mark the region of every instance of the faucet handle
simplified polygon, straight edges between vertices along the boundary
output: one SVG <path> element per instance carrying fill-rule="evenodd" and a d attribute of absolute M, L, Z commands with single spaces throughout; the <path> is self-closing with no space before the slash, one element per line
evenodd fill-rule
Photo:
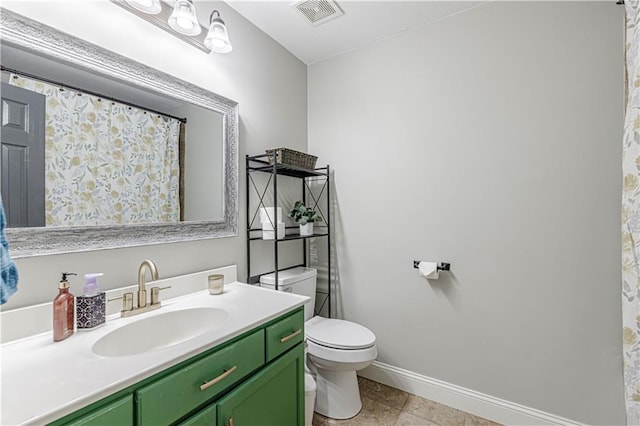
<path fill-rule="evenodd" d="M 167 286 L 165 287 L 152 287 L 151 290 L 151 305 L 155 305 L 160 303 L 159 293 L 161 290 L 165 290 L 171 288 L 171 286 Z"/>
<path fill-rule="evenodd" d="M 111 299 L 108 299 L 109 302 L 122 299 L 123 300 L 122 307 L 122 312 L 129 311 L 133 310 L 133 293 L 129 292 L 128 292 L 119 297 Z"/>

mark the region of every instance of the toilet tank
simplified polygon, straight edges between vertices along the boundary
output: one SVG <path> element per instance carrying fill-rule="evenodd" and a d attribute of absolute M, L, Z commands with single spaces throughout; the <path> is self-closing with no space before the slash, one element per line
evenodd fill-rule
<path fill-rule="evenodd" d="M 317 272 L 314 268 L 299 267 L 278 272 L 278 290 L 305 296 L 310 297 L 310 301 L 305 304 L 304 308 L 306 321 L 312 318 L 314 314 L 316 291 L 316 282 Z M 262 287 L 275 289 L 275 274 L 271 273 L 260 276 L 260 283 Z"/>

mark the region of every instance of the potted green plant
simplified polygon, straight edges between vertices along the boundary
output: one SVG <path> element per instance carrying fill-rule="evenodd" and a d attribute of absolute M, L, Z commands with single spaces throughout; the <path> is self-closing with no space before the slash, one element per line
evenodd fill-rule
<path fill-rule="evenodd" d="M 313 235 L 313 223 L 316 221 L 321 221 L 322 219 L 316 212 L 316 211 L 310 208 L 305 206 L 302 201 L 296 201 L 293 208 L 289 213 L 288 216 L 298 223 L 300 227 L 300 236 L 309 236 Z"/>

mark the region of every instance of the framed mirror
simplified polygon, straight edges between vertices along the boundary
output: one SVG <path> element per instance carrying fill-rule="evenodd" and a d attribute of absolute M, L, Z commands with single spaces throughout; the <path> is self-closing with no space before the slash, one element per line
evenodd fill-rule
<path fill-rule="evenodd" d="M 61 87 L 68 87 L 69 82 L 57 80 L 66 78 L 74 84 L 70 87 L 86 89 L 89 94 L 104 94 L 109 99 L 123 99 L 123 104 L 140 106 L 151 111 L 176 111 L 177 116 L 186 118 L 185 165 L 181 162 L 179 176 L 184 174 L 180 194 L 186 196 L 180 203 L 183 220 L 177 219 L 147 223 L 110 220 L 77 226 L 77 221 L 55 222 L 48 217 L 45 226 L 27 227 L 10 227 L 6 229 L 12 256 L 16 258 L 41 255 L 235 236 L 238 232 L 238 106 L 236 102 L 97 46 L 7 10 L 0 8 L 0 50 L 3 56 L 2 64 L 6 69 L 44 78 L 49 83 L 60 82 Z M 3 127 L 11 120 L 10 113 L 3 112 Z M 199 159 L 198 163 L 189 163 L 189 154 Z M 6 170 L 12 160 L 7 160 L 0 166 Z M 3 173 L 2 185 L 9 181 Z M 46 199 L 47 208 L 53 205 L 51 200 Z M 106 183 L 91 183 L 100 187 Z M 137 211 L 142 207 L 137 205 L 133 209 Z M 49 75 L 43 76 L 44 69 Z"/>

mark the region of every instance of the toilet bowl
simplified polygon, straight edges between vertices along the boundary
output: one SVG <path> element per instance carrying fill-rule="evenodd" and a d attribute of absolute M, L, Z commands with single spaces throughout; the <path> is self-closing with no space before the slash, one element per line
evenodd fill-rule
<path fill-rule="evenodd" d="M 320 317 L 314 317 L 305 323 L 305 333 L 307 341 L 307 364 L 312 372 L 316 372 L 316 405 L 315 412 L 334 419 L 348 419 L 358 414 L 362 407 L 356 372 L 370 365 L 377 356 L 377 349 L 375 343 L 375 336 L 370 330 L 356 323 L 337 319 L 328 319 Z"/>
<path fill-rule="evenodd" d="M 315 375 L 316 387 L 315 411 L 324 416 L 335 419 L 346 419 L 357 415 L 362 406 L 357 380 L 356 371 L 364 368 L 371 364 L 377 356 L 374 333 L 363 326 L 349 321 L 312 316 L 315 303 L 316 273 L 315 269 L 299 267 L 278 272 L 278 290 L 309 296 L 311 300 L 304 306 L 305 314 L 305 334 L 307 346 L 306 366 Z M 275 274 L 267 274 L 260 278 L 261 286 L 269 288 L 275 288 Z"/>

